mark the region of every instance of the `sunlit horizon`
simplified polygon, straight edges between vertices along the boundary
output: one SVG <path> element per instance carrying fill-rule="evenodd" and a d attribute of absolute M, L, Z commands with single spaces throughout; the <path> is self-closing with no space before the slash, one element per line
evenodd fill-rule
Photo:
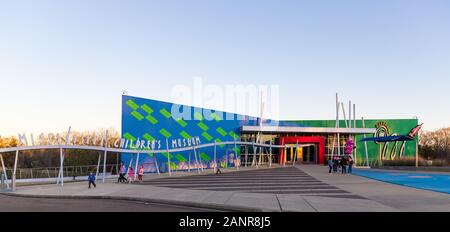
<path fill-rule="evenodd" d="M 179 0 L 126 2 L 122 1 L 4 1 L 0 10 L 0 79 L 1 87 L 0 136 L 15 136 L 19 133 L 53 133 L 66 131 L 69 126 L 78 131 L 96 130 L 100 128 L 115 128 L 120 131 L 121 121 L 121 98 L 124 90 L 132 96 L 171 102 L 176 100 L 171 95 L 174 88 L 180 85 L 192 87 L 196 77 L 202 77 L 205 84 L 224 88 L 228 85 L 275 85 L 279 87 L 279 120 L 335 120 L 335 92 L 347 108 L 349 99 L 357 106 L 357 119 L 410 119 L 416 117 L 424 124 L 423 129 L 431 131 L 450 126 L 449 90 L 450 77 L 450 1 L 395 0 L 365 1 L 348 0 L 340 1 L 234 1 Z M 216 109 L 235 113 L 235 109 L 224 106 Z M 206 101 L 198 107 L 210 107 L 213 103 Z M 269 111 L 263 117 L 272 118 Z M 259 116 L 257 109 L 252 116 Z"/>

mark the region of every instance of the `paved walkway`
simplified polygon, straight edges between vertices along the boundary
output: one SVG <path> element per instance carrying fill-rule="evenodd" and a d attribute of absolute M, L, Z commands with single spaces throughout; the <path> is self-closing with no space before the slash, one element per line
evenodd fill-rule
<path fill-rule="evenodd" d="M 385 183 L 353 175 L 328 175 L 326 166 L 313 166 L 282 167 L 267 169 L 249 169 L 242 168 L 240 173 L 231 173 L 235 170 L 226 170 L 222 176 L 197 176 L 197 173 L 177 173 L 175 177 L 168 179 L 166 175 L 146 177 L 147 183 L 143 184 L 118 184 L 111 180 L 106 183 L 100 183 L 96 189 L 87 189 L 87 183 L 71 183 L 64 186 L 48 185 L 20 187 L 14 194 L 38 197 L 117 199 L 143 201 L 153 203 L 173 204 L 184 206 L 204 207 L 214 209 L 236 211 L 260 211 L 335 212 L 347 212 L 370 211 L 382 212 L 395 211 L 450 211 L 449 196 L 444 194 L 409 188 Z M 273 173 L 276 177 L 270 177 L 269 173 Z M 240 184 L 239 181 L 246 181 L 246 184 Z M 203 172 L 211 174 L 211 170 Z M 215 184 L 216 180 L 222 184 Z"/>
<path fill-rule="evenodd" d="M 281 194 L 294 194 L 306 196 L 320 196 L 362 199 L 363 198 L 318 180 L 295 167 L 291 167 L 266 169 L 237 172 L 231 172 L 218 175 L 211 174 L 207 175 L 179 177 L 152 180 L 144 182 L 143 184 L 161 187 L 202 190 L 215 191 L 224 191 L 254 193 Z"/>
<path fill-rule="evenodd" d="M 8 196 L 0 195 L 0 212 L 119 212 L 117 211 L 124 212 L 211 212 L 211 209 L 206 209 L 187 207 L 159 204 L 150 204 L 146 202 L 136 201 L 129 201 L 106 199 L 64 199 L 42 198 L 38 198 L 15 196 Z"/>
<path fill-rule="evenodd" d="M 373 179 L 395 184 L 407 186 L 422 189 L 445 193 L 450 194 L 450 174 L 444 173 L 433 173 L 429 172 L 425 173 L 417 172 L 406 171 L 372 170 L 355 170 L 354 174 Z"/>
<path fill-rule="evenodd" d="M 388 206 L 392 207 L 400 211 L 413 212 L 436 212 L 450 212 L 450 195 L 448 194 L 430 191 L 383 182 L 355 175 L 348 175 L 336 174 L 330 175 L 324 171 L 328 167 L 312 166 L 301 166 L 301 169 L 307 173 L 322 181 L 333 185 L 339 188 L 353 193 L 382 204 Z"/>

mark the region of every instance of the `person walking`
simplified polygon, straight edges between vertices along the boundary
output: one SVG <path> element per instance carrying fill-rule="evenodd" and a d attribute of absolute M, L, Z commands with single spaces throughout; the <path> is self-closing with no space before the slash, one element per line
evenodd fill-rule
<path fill-rule="evenodd" d="M 119 174 L 118 183 L 128 182 L 127 181 L 126 177 L 125 179 L 126 172 L 124 163 L 122 162 L 119 169 Z"/>
<path fill-rule="evenodd" d="M 348 172 L 349 174 L 352 173 L 352 167 L 354 163 L 353 159 L 351 157 L 349 158 L 348 167 Z"/>
<path fill-rule="evenodd" d="M 220 171 L 220 166 L 216 161 L 216 168 L 217 170 L 215 174 L 218 175 L 219 173 L 222 174 L 221 169 Z"/>
<path fill-rule="evenodd" d="M 335 158 L 334 156 L 333 161 L 333 173 L 337 173 L 338 169 L 338 164 L 339 162 L 336 156 Z"/>
<path fill-rule="evenodd" d="M 130 165 L 128 173 L 128 183 L 133 183 L 134 181 L 134 171 L 132 167 Z"/>
<path fill-rule="evenodd" d="M 342 156 L 341 160 L 342 174 L 346 174 L 347 170 L 346 168 L 347 164 L 347 160 L 345 156 Z"/>
<path fill-rule="evenodd" d="M 96 176 L 91 172 L 88 177 L 89 185 L 89 190 L 91 187 L 91 183 L 94 187 L 95 188 L 96 188 L 95 179 L 96 181 Z"/>
<path fill-rule="evenodd" d="M 328 159 L 329 173 L 331 176 L 333 168 L 334 163 L 331 157 Z"/>
<path fill-rule="evenodd" d="M 138 178 L 138 179 L 140 182 L 141 184 L 143 182 L 144 168 L 142 164 L 139 169 Z"/>

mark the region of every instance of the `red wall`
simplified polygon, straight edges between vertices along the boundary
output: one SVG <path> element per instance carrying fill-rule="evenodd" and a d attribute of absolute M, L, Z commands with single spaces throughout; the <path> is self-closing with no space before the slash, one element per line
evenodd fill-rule
<path fill-rule="evenodd" d="M 280 137 L 280 145 L 291 144 L 295 144 L 298 142 L 299 144 L 306 143 L 313 143 L 318 144 L 318 164 L 324 164 L 325 160 L 325 138 L 321 136 L 289 136 L 287 137 Z M 280 164 L 283 164 L 285 154 L 284 153 L 285 149 L 281 149 L 280 156 Z"/>

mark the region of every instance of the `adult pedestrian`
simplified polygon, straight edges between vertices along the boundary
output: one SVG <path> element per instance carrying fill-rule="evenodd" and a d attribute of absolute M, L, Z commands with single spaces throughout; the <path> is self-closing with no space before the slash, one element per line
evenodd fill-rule
<path fill-rule="evenodd" d="M 337 173 L 338 169 L 338 167 L 339 161 L 337 157 L 334 157 L 333 160 L 333 173 Z"/>
<path fill-rule="evenodd" d="M 333 168 L 334 163 L 331 157 L 328 159 L 329 173 L 331 176 Z"/>
<path fill-rule="evenodd" d="M 347 160 L 345 156 L 342 156 L 341 159 L 341 163 L 340 161 L 342 169 L 342 174 L 346 174 L 347 170 L 346 168 L 347 164 Z"/>
<path fill-rule="evenodd" d="M 354 163 L 353 159 L 351 157 L 349 158 L 348 167 L 348 173 L 352 173 L 352 167 Z"/>
<path fill-rule="evenodd" d="M 218 175 L 219 173 L 222 174 L 221 170 L 220 169 L 220 164 L 216 162 L 216 168 L 217 170 L 215 174 Z"/>
<path fill-rule="evenodd" d="M 126 177 L 125 179 L 126 171 L 125 166 L 123 162 L 122 162 L 119 169 L 119 174 L 118 183 L 128 182 L 127 181 Z"/>

